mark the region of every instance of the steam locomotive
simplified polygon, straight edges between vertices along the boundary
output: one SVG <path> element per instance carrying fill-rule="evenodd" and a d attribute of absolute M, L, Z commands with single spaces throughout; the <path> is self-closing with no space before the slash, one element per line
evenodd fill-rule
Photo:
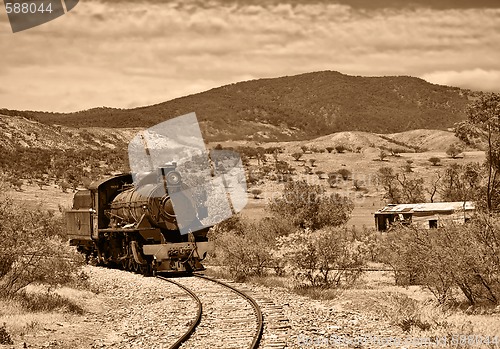
<path fill-rule="evenodd" d="M 91 184 L 88 190 L 81 190 L 75 193 L 72 209 L 66 212 L 66 221 L 70 244 L 86 255 L 88 259 L 95 257 L 100 265 L 111 266 L 150 275 L 159 272 L 191 272 L 205 269 L 201 262 L 212 248 L 212 243 L 207 240 L 208 227 L 202 225 L 201 220 L 207 217 L 207 209 L 203 204 L 206 197 L 194 195 L 182 181 L 180 173 L 176 171 L 176 164 L 172 163 L 161 167 L 135 181 L 132 174 L 122 174 Z M 181 233 L 180 225 L 187 223 L 183 228 Z M 171 198 L 175 194 L 175 203 Z"/>

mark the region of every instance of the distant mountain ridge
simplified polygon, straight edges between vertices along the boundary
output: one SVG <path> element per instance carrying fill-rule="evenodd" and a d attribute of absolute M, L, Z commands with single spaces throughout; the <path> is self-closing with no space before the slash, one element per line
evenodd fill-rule
<path fill-rule="evenodd" d="M 417 129 L 445 129 L 464 119 L 466 105 L 478 94 L 469 90 L 432 84 L 416 77 L 367 77 L 351 76 L 331 71 L 325 71 L 275 78 L 254 80 L 236 83 L 154 105 L 131 109 L 98 108 L 72 113 L 55 113 L 24 111 L 0 110 L 1 114 L 22 116 L 46 124 L 54 124 L 72 127 L 141 128 L 151 126 L 171 118 L 195 111 L 206 141 L 244 140 L 265 141 L 280 141 L 309 139 L 341 131 L 363 131 L 377 133 L 394 133 Z"/>

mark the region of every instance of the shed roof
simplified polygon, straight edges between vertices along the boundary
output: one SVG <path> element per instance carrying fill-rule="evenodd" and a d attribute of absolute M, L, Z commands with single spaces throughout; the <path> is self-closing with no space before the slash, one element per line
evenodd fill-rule
<path fill-rule="evenodd" d="M 395 214 L 402 213 L 425 212 L 444 212 L 463 211 L 465 207 L 465 211 L 470 211 L 475 209 L 475 206 L 473 202 L 469 201 L 465 202 L 462 201 L 458 202 L 447 202 L 427 203 L 405 204 L 389 205 L 377 211 L 376 214 Z"/>

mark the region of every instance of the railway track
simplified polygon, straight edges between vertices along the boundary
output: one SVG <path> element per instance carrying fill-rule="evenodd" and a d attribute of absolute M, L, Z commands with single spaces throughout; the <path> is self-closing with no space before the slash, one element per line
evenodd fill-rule
<path fill-rule="evenodd" d="M 260 307 L 253 298 L 230 285 L 196 273 L 194 276 L 173 279 L 157 276 L 162 280 L 173 283 L 187 292 L 198 305 L 198 310 L 194 320 L 190 324 L 188 329 L 169 349 L 188 348 L 232 348 L 239 349 L 246 348 L 253 349 L 258 348 L 262 335 L 264 326 L 263 317 Z"/>

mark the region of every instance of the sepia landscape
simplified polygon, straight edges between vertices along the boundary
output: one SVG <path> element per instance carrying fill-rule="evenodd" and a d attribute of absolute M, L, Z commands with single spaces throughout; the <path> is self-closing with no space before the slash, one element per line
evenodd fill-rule
<path fill-rule="evenodd" d="M 263 348 L 500 348 L 500 130 L 499 5 L 492 1 L 369 1 L 241 0 L 141 2 L 100 0 L 81 3 L 62 18 L 22 33 L 3 33 L 8 24 L 4 14 L 0 15 L 1 84 L 0 89 L 0 348 Z M 192 155 L 186 162 L 153 164 L 161 144 L 148 143 L 156 126 L 194 112 L 208 154 Z M 138 139 L 148 171 L 133 174 L 129 145 Z M 222 196 L 211 196 L 203 181 L 221 183 Z M 246 200 L 240 213 L 234 194 L 241 189 Z M 183 217 L 190 219 L 189 234 L 183 234 Z M 233 174 L 240 164 L 245 172 Z M 173 201 L 180 192 L 184 201 Z M 232 215 L 223 213 L 226 204 Z"/>

